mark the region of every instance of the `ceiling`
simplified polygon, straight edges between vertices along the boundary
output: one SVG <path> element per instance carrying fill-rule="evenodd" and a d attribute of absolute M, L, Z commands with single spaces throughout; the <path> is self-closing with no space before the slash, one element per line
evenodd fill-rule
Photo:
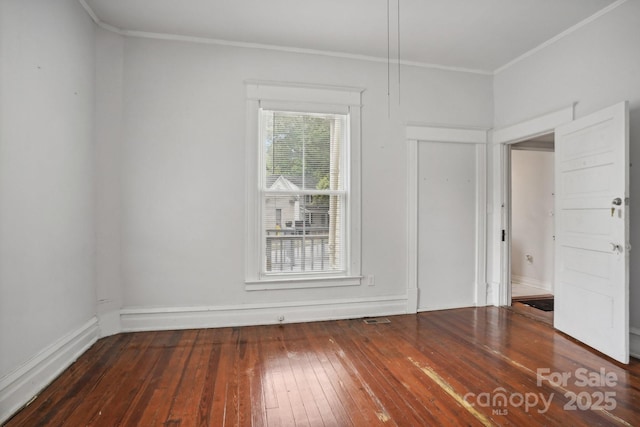
<path fill-rule="evenodd" d="M 219 41 L 292 49 L 312 50 L 350 56 L 363 56 L 387 60 L 388 48 L 392 59 L 397 58 L 399 45 L 401 61 L 412 63 L 464 69 L 491 73 L 584 20 L 625 0 L 387 0 L 207 0 L 79 0 L 87 5 L 100 22 L 128 32 L 157 33 L 211 39 Z"/>

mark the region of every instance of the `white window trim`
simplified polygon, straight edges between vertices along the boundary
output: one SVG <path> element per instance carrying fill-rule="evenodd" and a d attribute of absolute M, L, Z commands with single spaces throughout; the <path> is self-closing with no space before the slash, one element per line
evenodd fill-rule
<path fill-rule="evenodd" d="M 361 105 L 362 88 L 251 81 L 246 81 L 246 132 L 245 136 L 246 180 L 245 280 L 245 290 L 295 289 L 304 288 L 346 286 L 361 285 Z M 261 204 L 258 173 L 260 160 L 259 143 L 259 108 L 272 109 L 287 109 L 291 111 L 349 114 L 350 145 L 348 154 L 350 167 L 347 222 L 344 227 L 347 231 L 345 272 L 338 274 L 329 272 L 300 276 L 277 276 L 261 277 Z"/>

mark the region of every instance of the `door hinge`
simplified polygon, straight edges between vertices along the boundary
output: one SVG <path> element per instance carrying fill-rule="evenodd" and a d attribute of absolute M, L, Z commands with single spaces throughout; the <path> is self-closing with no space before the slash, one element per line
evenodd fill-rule
<path fill-rule="evenodd" d="M 501 241 L 504 242 L 506 241 L 506 230 L 504 229 L 502 229 L 501 234 Z"/>

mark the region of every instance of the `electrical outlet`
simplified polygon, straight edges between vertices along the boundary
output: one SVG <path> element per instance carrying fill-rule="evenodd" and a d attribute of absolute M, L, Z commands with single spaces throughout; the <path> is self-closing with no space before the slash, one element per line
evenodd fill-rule
<path fill-rule="evenodd" d="M 375 276 L 373 275 L 368 275 L 367 278 L 367 282 L 368 286 L 375 286 Z"/>

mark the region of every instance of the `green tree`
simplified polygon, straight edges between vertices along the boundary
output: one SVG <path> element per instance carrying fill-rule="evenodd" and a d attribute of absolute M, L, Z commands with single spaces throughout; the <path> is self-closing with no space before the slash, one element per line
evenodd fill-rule
<path fill-rule="evenodd" d="M 312 200 L 312 204 L 316 206 L 329 206 L 329 195 L 314 195 Z M 316 189 L 321 190 L 330 189 L 330 182 L 328 174 L 319 179 Z"/>
<path fill-rule="evenodd" d="M 324 177 L 328 184 L 330 161 L 330 125 L 332 118 L 323 116 L 278 112 L 274 112 L 266 117 L 265 154 L 265 164 L 267 176 L 273 175 L 278 176 L 282 175 L 290 179 L 294 179 L 296 185 L 302 185 L 304 175 L 304 189 L 324 189 L 317 187 Z"/>

